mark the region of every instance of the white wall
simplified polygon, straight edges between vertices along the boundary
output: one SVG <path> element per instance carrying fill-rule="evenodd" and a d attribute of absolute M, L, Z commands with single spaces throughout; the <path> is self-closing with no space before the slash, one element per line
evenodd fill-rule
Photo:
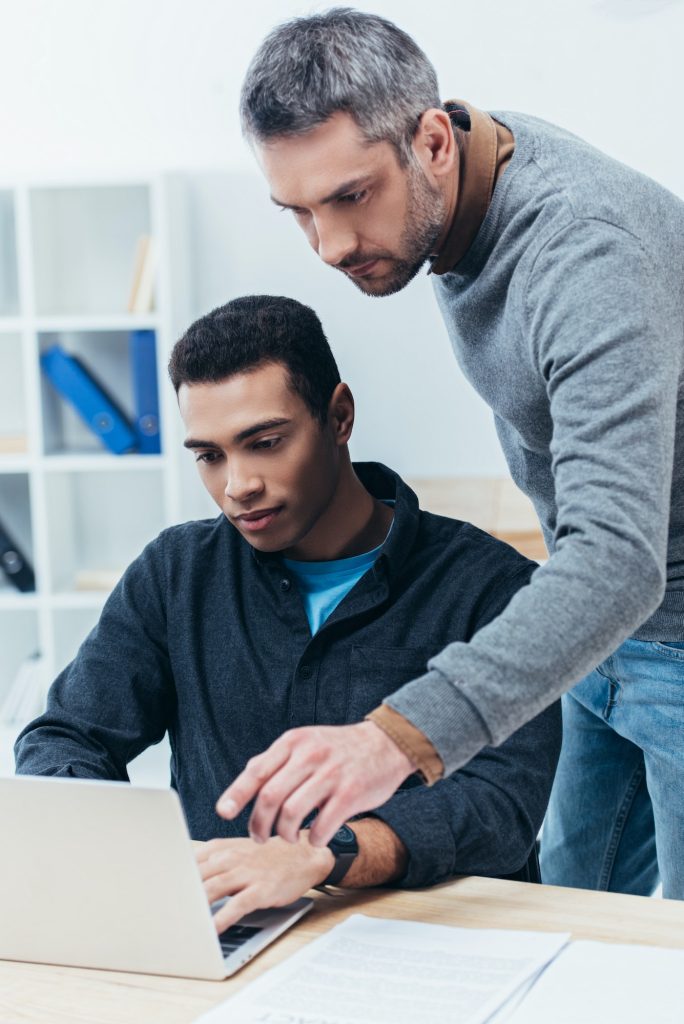
<path fill-rule="evenodd" d="M 344 373 L 357 395 L 360 412 L 354 456 L 382 458 L 407 474 L 495 474 L 504 468 L 488 413 L 458 374 L 426 280 L 420 279 L 401 295 L 380 301 L 365 299 L 339 275 L 319 265 L 287 218 L 273 210 L 238 129 L 236 109 L 240 83 L 249 58 L 267 30 L 279 20 L 314 9 L 314 5 L 258 0 L 245 4 L 217 0 L 0 0 L 0 174 L 8 180 L 145 172 L 161 169 L 192 169 L 197 312 L 245 291 L 282 292 L 309 302 L 319 311 Z M 414 35 L 436 64 L 444 96 L 462 96 L 485 108 L 519 109 L 556 121 L 684 195 L 684 155 L 679 127 L 682 100 L 681 53 L 684 25 L 683 0 L 442 0 L 423 5 L 405 0 L 379 0 L 354 6 L 389 16 Z"/>

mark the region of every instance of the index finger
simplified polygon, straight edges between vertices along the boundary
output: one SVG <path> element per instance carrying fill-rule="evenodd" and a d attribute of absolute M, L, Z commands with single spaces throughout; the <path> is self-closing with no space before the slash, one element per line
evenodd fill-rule
<path fill-rule="evenodd" d="M 261 789 L 266 782 L 286 763 L 290 755 L 289 743 L 282 737 L 277 740 L 263 753 L 250 759 L 242 772 L 224 792 L 216 803 L 216 811 L 220 816 L 230 820 L 236 817 Z"/>
<path fill-rule="evenodd" d="M 259 900 L 256 890 L 247 888 L 241 891 L 236 895 L 230 897 L 226 902 L 213 916 L 213 923 L 219 935 L 252 911 L 259 909 Z"/>
<path fill-rule="evenodd" d="M 365 809 L 358 806 L 347 797 L 332 796 L 325 803 L 321 802 L 319 812 L 310 829 L 309 840 L 313 847 L 322 847 L 327 845 L 341 826 L 361 810 Z"/>

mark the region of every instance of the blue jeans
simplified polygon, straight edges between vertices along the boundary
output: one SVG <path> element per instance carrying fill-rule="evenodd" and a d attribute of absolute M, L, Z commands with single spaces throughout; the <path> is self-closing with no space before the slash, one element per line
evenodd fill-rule
<path fill-rule="evenodd" d="M 650 896 L 661 878 L 664 898 L 684 899 L 684 643 L 647 642 L 630 639 L 563 697 L 563 742 L 559 766 L 542 835 L 541 856 L 543 883 Z"/>

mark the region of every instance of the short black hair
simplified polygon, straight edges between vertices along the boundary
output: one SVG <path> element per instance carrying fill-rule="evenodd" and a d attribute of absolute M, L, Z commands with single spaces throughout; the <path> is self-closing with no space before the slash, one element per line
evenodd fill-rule
<path fill-rule="evenodd" d="M 340 379 L 338 368 L 318 317 L 312 309 L 290 298 L 279 296 L 252 295 L 235 299 L 215 309 L 194 322 L 176 343 L 171 354 L 168 370 L 176 394 L 182 384 L 217 383 L 236 374 L 250 371 L 261 365 L 280 363 L 287 369 L 290 386 L 302 399 L 315 419 L 326 424 L 329 404 L 333 392 Z"/>

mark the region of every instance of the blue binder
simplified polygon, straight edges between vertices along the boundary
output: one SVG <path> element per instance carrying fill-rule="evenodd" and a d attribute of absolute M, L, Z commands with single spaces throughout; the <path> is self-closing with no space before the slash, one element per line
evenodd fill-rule
<path fill-rule="evenodd" d="M 155 331 L 151 330 L 134 330 L 129 335 L 129 350 L 132 373 L 135 409 L 134 428 L 136 433 L 139 452 L 143 454 L 159 454 L 161 450 L 160 435 Z"/>
<path fill-rule="evenodd" d="M 71 404 L 86 424 L 108 449 L 118 455 L 136 449 L 136 436 L 126 418 L 114 400 L 95 379 L 92 374 L 78 358 L 69 354 L 59 345 L 54 345 L 41 355 L 42 369 L 61 396 Z"/>

